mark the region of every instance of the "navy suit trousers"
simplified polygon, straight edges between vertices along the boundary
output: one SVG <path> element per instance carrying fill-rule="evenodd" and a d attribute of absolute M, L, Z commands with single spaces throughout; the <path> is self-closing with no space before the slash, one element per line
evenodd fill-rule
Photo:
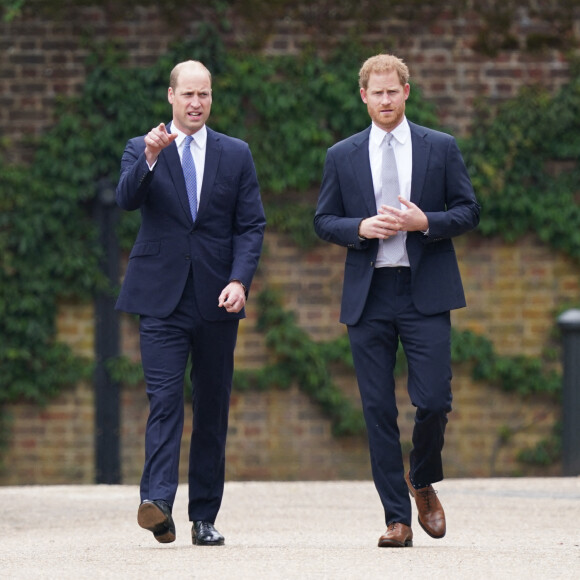
<path fill-rule="evenodd" d="M 368 434 L 373 478 L 383 506 L 387 525 L 396 522 L 411 525 L 411 504 L 404 477 L 404 465 L 397 422 L 398 412 L 395 395 L 395 382 L 393 374 L 399 339 L 404 349 L 408 364 L 408 392 L 412 403 L 416 408 L 410 464 L 411 480 L 419 488 L 443 479 L 441 455 L 448 413 L 451 409 L 450 316 L 447 312 L 426 317 L 416 310 L 411 297 L 411 273 L 409 268 L 381 268 L 375 270 L 369 294 L 361 318 L 357 324 L 348 326 L 348 331 Z"/>
<path fill-rule="evenodd" d="M 184 377 L 188 359 L 191 353 L 193 424 L 189 461 L 189 517 L 191 521 L 203 520 L 214 523 L 222 501 L 225 475 L 225 450 L 233 370 L 234 350 L 237 336 L 238 320 L 209 322 L 202 317 L 195 300 L 191 271 L 179 305 L 170 316 L 163 318 L 141 316 L 140 327 L 141 355 L 150 407 L 145 440 L 145 463 L 140 488 L 141 500 L 164 500 L 172 506 L 176 495 L 179 473 L 180 447 L 184 423 Z"/>

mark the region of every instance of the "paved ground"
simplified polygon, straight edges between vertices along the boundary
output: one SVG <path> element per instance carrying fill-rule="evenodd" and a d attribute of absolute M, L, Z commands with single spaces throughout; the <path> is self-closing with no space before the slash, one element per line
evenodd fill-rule
<path fill-rule="evenodd" d="M 371 482 L 227 482 L 223 506 L 216 525 L 226 538 L 225 547 L 192 547 L 186 512 L 186 488 L 182 485 L 173 511 L 178 532 L 175 544 L 157 544 L 150 533 L 136 526 L 138 491 L 136 486 L 88 486 L 0 487 L 0 507 L 3 526 L 0 541 L 0 579 L 176 579 L 249 580 L 338 579 L 369 580 L 398 577 L 428 579 L 580 579 L 580 478 L 550 479 L 493 479 L 447 480 L 437 485 L 447 515 L 448 533 L 441 541 L 429 538 L 416 523 L 413 549 L 379 549 L 376 542 L 385 529 L 378 497 Z"/>

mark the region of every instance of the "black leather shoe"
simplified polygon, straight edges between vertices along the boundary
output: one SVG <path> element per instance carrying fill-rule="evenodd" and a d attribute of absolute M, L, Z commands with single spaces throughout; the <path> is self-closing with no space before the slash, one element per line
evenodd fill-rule
<path fill-rule="evenodd" d="M 171 509 L 165 501 L 159 500 L 145 500 L 139 505 L 138 516 L 138 524 L 143 528 L 152 532 L 156 540 L 161 543 L 169 543 L 175 541 L 176 537 L 175 525 L 172 518 Z"/>
<path fill-rule="evenodd" d="M 217 531 L 211 522 L 197 521 L 193 523 L 192 530 L 192 541 L 194 545 L 217 546 L 224 545 L 225 538 Z"/>

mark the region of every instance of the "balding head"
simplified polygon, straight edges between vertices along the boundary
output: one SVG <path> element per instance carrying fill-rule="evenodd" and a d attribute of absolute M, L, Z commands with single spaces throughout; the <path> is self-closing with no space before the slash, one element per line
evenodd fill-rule
<path fill-rule="evenodd" d="M 184 71 L 193 72 L 197 72 L 204 71 L 208 76 L 210 84 L 211 86 L 211 74 L 209 70 L 199 61 L 190 60 L 179 63 L 175 66 L 171 72 L 169 85 L 174 91 L 177 87 L 179 79 L 180 74 Z"/>

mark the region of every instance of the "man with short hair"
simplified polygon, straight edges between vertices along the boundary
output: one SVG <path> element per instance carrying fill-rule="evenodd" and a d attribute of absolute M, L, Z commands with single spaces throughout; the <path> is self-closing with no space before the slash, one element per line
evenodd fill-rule
<path fill-rule="evenodd" d="M 152 532 L 159 543 L 167 543 L 176 540 L 172 509 L 177 489 L 180 446 L 184 420 L 183 380 L 189 355 L 192 361 L 193 423 L 189 461 L 189 517 L 192 522 L 192 541 L 198 545 L 223 545 L 224 537 L 213 527 L 224 495 L 225 449 L 235 348 L 239 320 L 245 317 L 244 307 L 261 252 L 265 223 L 258 182 L 250 150 L 247 144 L 206 127 L 212 104 L 211 74 L 201 62 L 188 61 L 178 64 L 171 73 L 168 97 L 174 117 L 167 127 L 162 123 L 143 136 L 129 140 L 122 158 L 120 179 L 117 189 L 117 202 L 124 210 L 141 210 L 141 225 L 128 262 L 128 266 L 116 308 L 139 315 L 141 355 L 150 407 L 145 439 L 145 463 L 140 486 L 141 503 L 138 512 L 138 525 Z"/>
<path fill-rule="evenodd" d="M 450 310 L 466 305 L 452 238 L 475 228 L 479 221 L 479 208 L 463 159 L 453 137 L 409 122 L 405 115 L 405 104 L 410 92 L 409 70 L 402 60 L 392 55 L 380 54 L 366 60 L 359 72 L 360 95 L 372 121 L 371 127 L 334 145 L 328 149 L 314 222 L 315 229 L 320 238 L 347 248 L 340 321 L 347 326 L 368 434 L 373 478 L 385 511 L 387 530 L 379 539 L 379 547 L 412 547 L 410 492 L 416 501 L 419 523 L 430 536 L 441 539 L 447 530 L 444 511 L 431 484 L 443 480 L 442 453 L 447 415 L 451 410 Z M 399 340 L 408 360 L 408 391 L 416 412 L 409 472 L 405 473 L 399 434 L 393 372 Z"/>

